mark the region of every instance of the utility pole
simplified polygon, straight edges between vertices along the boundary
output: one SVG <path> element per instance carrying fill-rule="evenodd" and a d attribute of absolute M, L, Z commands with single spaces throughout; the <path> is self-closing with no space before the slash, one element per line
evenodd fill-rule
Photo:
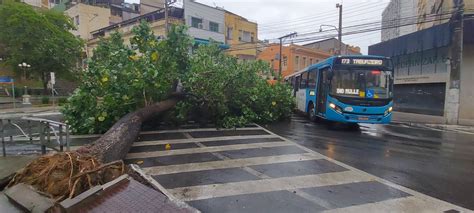
<path fill-rule="evenodd" d="M 339 48 L 339 55 L 343 54 L 342 53 L 342 19 L 343 5 L 338 3 L 337 5 L 336 3 L 336 8 L 339 8 L 339 23 L 338 32 Z"/>
<path fill-rule="evenodd" d="M 288 34 L 283 36 L 279 38 L 280 43 L 279 56 L 279 76 L 281 76 L 282 70 L 282 49 L 283 41 L 285 38 L 289 38 L 294 37 L 298 34 L 295 32 Z"/>
<path fill-rule="evenodd" d="M 453 0 L 455 7 L 455 11 L 450 21 L 451 21 L 453 27 L 451 45 L 451 51 L 450 72 L 449 89 L 446 98 L 446 108 L 445 106 L 446 122 L 449 124 L 458 124 L 460 100 L 460 76 L 462 63 L 463 53 L 463 37 L 464 25 L 463 21 L 464 13 L 464 0 Z"/>
<path fill-rule="evenodd" d="M 165 35 L 167 38 L 169 31 L 169 13 L 168 15 L 169 6 L 175 3 L 177 1 L 175 0 L 164 0 L 165 2 L 164 1 L 165 19 Z"/>

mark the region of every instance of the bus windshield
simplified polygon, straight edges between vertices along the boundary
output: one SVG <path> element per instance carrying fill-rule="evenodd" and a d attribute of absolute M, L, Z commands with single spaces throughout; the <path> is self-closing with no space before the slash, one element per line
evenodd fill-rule
<path fill-rule="evenodd" d="M 392 79 L 391 75 L 392 71 L 385 71 L 374 69 L 338 69 L 340 70 L 335 70 L 331 82 L 331 95 L 335 96 L 350 97 L 364 98 L 381 99 L 388 99 L 392 97 L 391 85 Z"/>

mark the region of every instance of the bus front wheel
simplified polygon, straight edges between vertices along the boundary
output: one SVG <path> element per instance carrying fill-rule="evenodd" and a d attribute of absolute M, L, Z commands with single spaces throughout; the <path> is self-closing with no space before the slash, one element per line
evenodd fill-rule
<path fill-rule="evenodd" d="M 316 122 L 318 118 L 317 118 L 316 114 L 316 110 L 313 103 L 310 103 L 308 109 L 308 117 L 312 122 Z"/>

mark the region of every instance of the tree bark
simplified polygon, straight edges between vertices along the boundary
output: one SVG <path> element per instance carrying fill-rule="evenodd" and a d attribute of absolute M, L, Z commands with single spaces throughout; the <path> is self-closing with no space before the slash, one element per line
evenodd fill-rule
<path fill-rule="evenodd" d="M 85 152 L 96 156 L 102 163 L 106 163 L 125 158 L 131 147 L 139 135 L 141 128 L 143 122 L 157 115 L 165 112 L 172 108 L 181 100 L 185 97 L 183 94 L 174 94 L 168 99 L 143 108 L 128 114 L 122 118 L 116 123 L 100 138 L 91 145 L 83 148 L 77 151 L 84 153 Z"/>

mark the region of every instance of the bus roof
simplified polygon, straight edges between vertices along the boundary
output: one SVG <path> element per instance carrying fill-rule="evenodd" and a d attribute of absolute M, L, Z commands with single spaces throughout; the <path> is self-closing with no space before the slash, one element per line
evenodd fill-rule
<path fill-rule="evenodd" d="M 371 55 L 341 55 L 339 56 L 332 56 L 316 64 L 311 65 L 303 69 L 285 77 L 285 79 L 287 79 L 291 77 L 296 76 L 302 73 L 306 72 L 310 70 L 322 68 L 328 66 L 332 66 L 337 58 L 343 58 L 360 59 L 358 58 L 365 59 L 386 59 L 390 57 Z"/>

